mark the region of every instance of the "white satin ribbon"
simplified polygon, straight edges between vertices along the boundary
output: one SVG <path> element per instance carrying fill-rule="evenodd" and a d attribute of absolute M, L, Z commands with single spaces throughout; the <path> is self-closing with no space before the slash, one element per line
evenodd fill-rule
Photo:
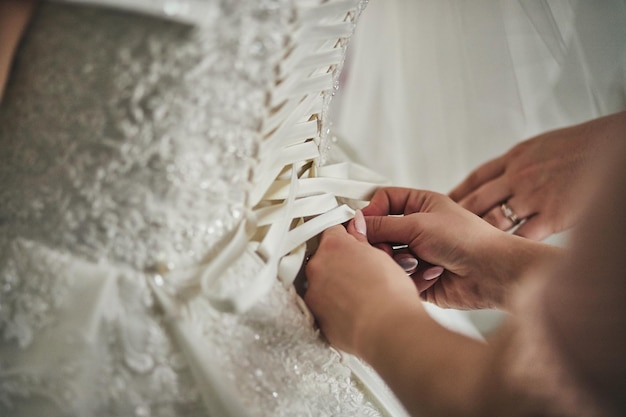
<path fill-rule="evenodd" d="M 334 88 L 331 67 L 340 63 L 343 53 L 337 49 L 338 39 L 350 35 L 354 24 L 345 21 L 345 16 L 356 6 L 353 0 L 338 0 L 302 10 L 301 16 L 306 19 L 291 40 L 290 57 L 278 68 L 279 80 L 268 101 L 268 112 L 261 131 L 264 137 L 257 156 L 260 162 L 252 174 L 248 203 L 250 210 L 221 250 L 196 267 L 153 275 L 149 285 L 167 315 L 172 331 L 190 361 L 208 410 L 212 414 L 227 417 L 244 417 L 250 414 L 240 406 L 233 387 L 225 383 L 217 365 L 207 359 L 201 336 L 194 331 L 191 319 L 186 313 L 186 304 L 194 297 L 204 297 L 216 310 L 242 314 L 267 295 L 278 278 L 283 285 L 291 285 L 301 267 L 306 251 L 306 242 L 330 226 L 343 223 L 354 216 L 353 208 L 338 203 L 337 197 L 353 201 L 367 200 L 375 189 L 384 183 L 380 176 L 362 167 L 345 164 L 322 167 L 314 166 L 320 152 L 316 143 L 319 138 L 318 119 L 323 107 L 322 92 Z M 252 279 L 242 287 L 221 290 L 219 280 L 243 257 L 255 265 Z M 379 392 L 381 382 L 364 372 L 358 362 L 346 361 L 390 416 L 405 416 L 393 402 Z M 313 315 L 299 298 L 299 306 L 313 325 Z"/>

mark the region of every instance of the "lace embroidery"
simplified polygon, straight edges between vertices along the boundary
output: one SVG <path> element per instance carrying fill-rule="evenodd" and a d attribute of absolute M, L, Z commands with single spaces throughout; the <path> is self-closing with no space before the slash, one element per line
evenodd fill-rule
<path fill-rule="evenodd" d="M 0 155 L 0 177 L 12 184 L 0 190 L 1 200 L 9 203 L 0 207 L 0 218 L 7 233 L 21 235 L 56 247 L 69 249 L 89 259 L 113 259 L 143 269 L 159 260 L 187 265 L 198 260 L 240 221 L 246 202 L 246 191 L 259 137 L 258 126 L 264 113 L 265 87 L 271 71 L 272 54 L 284 35 L 279 28 L 291 11 L 267 13 L 264 21 L 253 20 L 254 6 L 246 3 L 247 7 L 222 13 L 218 28 L 201 29 L 113 11 L 42 4 L 18 57 L 6 101 L 15 103 L 2 110 L 0 132 L 6 151 Z M 240 34 L 259 34 L 262 40 L 248 38 Z M 105 97 L 93 97 L 94 90 L 105 92 Z M 272 34 L 263 36 L 255 25 Z M 112 26 L 117 31 L 106 36 Z"/>
<path fill-rule="evenodd" d="M 13 311 L 12 315 L 3 316 L 0 325 L 8 342 L 13 337 L 27 335 L 28 344 L 23 343 L 24 337 L 18 339 L 16 344 L 0 344 L 0 401 L 9 407 L 13 402 L 10 397 L 28 397 L 37 394 L 45 396 L 60 409 L 69 409 L 75 415 L 143 415 L 170 416 L 188 409 L 201 410 L 201 404 L 184 360 L 172 347 L 158 315 L 154 313 L 154 303 L 142 275 L 130 272 L 111 274 L 111 267 L 89 264 L 45 248 L 35 243 L 21 240 L 13 243 L 11 260 L 0 276 L 13 282 L 15 292 L 2 294 L 7 303 L 2 314 Z M 42 318 L 44 314 L 57 320 Z M 147 414 L 150 409 L 159 410 Z M 16 259 L 21 265 L 15 267 Z M 87 299 L 83 305 L 80 299 Z"/>
<path fill-rule="evenodd" d="M 0 344 L 0 409 L 15 414 L 24 399 L 30 403 L 41 397 L 55 404 L 59 415 L 206 416 L 188 361 L 173 340 L 146 284 L 145 268 L 161 262 L 174 270 L 196 264 L 234 230 L 248 208 L 249 179 L 258 163 L 262 124 L 268 117 L 268 91 L 273 91 L 278 64 L 285 58 L 283 50 L 299 8 L 291 1 L 240 1 L 213 2 L 206 26 L 193 27 L 117 11 L 42 3 L 15 63 L 15 71 L 0 111 L 0 172 L 0 247 L 19 246 L 19 252 L 3 257 L 0 267 L 15 291 L 1 294 L 2 333 L 10 339 Z M 379 407 L 370 401 L 335 353 L 323 343 L 297 306 L 297 295 L 276 280 L 268 295 L 244 315 L 219 313 L 202 297 L 190 302 L 185 311 L 206 345 L 206 360 L 216 362 L 252 415 L 380 415 Z M 236 284 L 235 275 L 244 283 L 253 278 L 258 266 L 245 257 L 228 271 L 222 282 Z M 324 94 L 314 137 L 323 154 L 329 144 L 324 117 L 333 89 Z M 38 312 L 16 322 L 16 301 L 37 295 L 48 316 Z M 349 28 L 364 4 L 354 1 L 354 11 L 346 18 Z M 14 286 L 35 285 L 46 280 L 46 293 Z M 336 81 L 339 65 L 332 67 L 332 78 Z M 45 349 L 42 362 L 33 361 Z M 33 261 L 18 265 L 23 256 Z"/>
<path fill-rule="evenodd" d="M 32 249 L 31 243 L 21 241 L 13 244 L 8 250 L 10 254 L 4 268 L 0 272 L 0 292 L 2 296 L 0 306 L 0 328 L 4 340 L 17 342 L 20 348 L 26 348 L 32 343 L 35 334 L 53 323 L 56 311 L 66 301 L 66 297 L 73 282 L 72 277 L 61 276 L 62 264 L 60 260 L 52 258 L 44 262 L 38 259 L 23 255 Z M 32 275 L 33 279 L 25 279 L 27 275 Z M 59 284 L 60 279 L 63 283 Z"/>
<path fill-rule="evenodd" d="M 98 312 L 78 310 L 74 307 L 60 315 L 59 324 L 48 323 L 47 331 L 39 336 L 48 354 L 58 358 L 52 366 L 45 364 L 45 368 L 16 373 L 8 361 L 0 363 L 1 391 L 0 399 L 10 405 L 10 397 L 44 393 L 60 407 L 70 406 L 74 415 L 146 415 L 165 416 L 185 410 L 196 410 L 192 415 L 202 415 L 198 394 L 182 357 L 172 346 L 154 307 L 153 301 L 144 279 L 131 272 L 112 274 L 97 265 L 82 265 L 66 256 L 24 241 L 19 246 L 21 255 L 46 267 L 53 261 L 65 266 L 50 281 L 54 283 L 51 287 L 68 288 L 60 277 L 71 276 L 79 272 L 106 276 L 105 283 L 95 283 L 97 294 L 86 295 L 106 299 L 92 330 L 80 324 L 63 329 L 64 320 L 81 314 L 92 315 Z M 217 312 L 201 297 L 189 306 L 189 312 L 204 337 L 209 358 L 220 364 L 225 375 L 236 384 L 241 400 L 255 410 L 251 415 L 305 415 L 314 408 L 317 415 L 349 415 L 351 410 L 359 410 L 358 415 L 379 416 L 378 408 L 363 396 L 362 389 L 352 378 L 350 370 L 340 363 L 338 355 L 326 347 L 297 307 L 293 287 L 284 288 L 278 281 L 270 295 L 246 314 L 236 315 Z M 21 357 L 18 368 L 23 368 L 37 354 L 36 350 L 12 349 L 4 344 L 1 358 Z M 37 285 L 39 277 L 31 275 L 21 276 Z M 71 306 L 79 304 L 73 298 Z M 41 278 L 51 279 L 44 274 Z"/>

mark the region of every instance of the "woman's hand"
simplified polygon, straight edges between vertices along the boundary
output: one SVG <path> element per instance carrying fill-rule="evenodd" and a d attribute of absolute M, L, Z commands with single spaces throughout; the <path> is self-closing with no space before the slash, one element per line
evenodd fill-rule
<path fill-rule="evenodd" d="M 540 260 L 554 256 L 555 248 L 507 234 L 491 226 L 475 215 L 459 206 L 446 196 L 432 192 L 401 188 L 382 188 L 375 193 L 369 206 L 362 210 L 366 218 L 369 242 L 373 244 L 405 244 L 414 255 L 432 265 L 440 265 L 446 269 L 438 278 L 427 280 L 418 272 L 412 276 L 424 299 L 443 307 L 467 309 L 482 308 L 504 308 L 513 283 L 518 280 L 527 269 Z"/>
<path fill-rule="evenodd" d="M 316 317 L 320 327 L 330 343 L 341 350 L 363 356 L 368 346 L 372 346 L 371 340 L 381 327 L 388 326 L 387 320 L 407 307 L 409 311 L 422 309 L 416 288 L 401 268 L 388 256 L 382 251 L 371 246 L 367 241 L 366 236 L 358 231 L 354 221 L 350 221 L 346 230 L 343 226 L 331 227 L 322 234 L 318 248 L 307 264 L 306 269 L 308 288 L 304 299 Z M 362 232 L 364 231 L 364 221 L 361 213 L 357 212 L 356 222 Z"/>
<path fill-rule="evenodd" d="M 488 352 L 483 344 L 445 329 L 430 318 L 424 309 L 414 284 L 399 265 L 383 251 L 370 246 L 365 236 L 366 228 L 362 214 L 358 214 L 346 227 L 336 226 L 328 229 L 322 234 L 319 247 L 305 267 L 309 285 L 304 299 L 318 320 L 319 326 L 331 344 L 337 348 L 356 355 L 370 364 L 387 383 L 412 415 L 480 415 L 480 392 Z"/>
<path fill-rule="evenodd" d="M 449 194 L 452 199 L 498 228 L 504 230 L 511 230 L 518 221 L 525 221 L 516 229 L 515 234 L 536 240 L 540 240 L 550 235 L 567 229 L 574 225 L 580 216 L 585 199 L 581 197 L 581 191 L 593 165 L 592 161 L 600 149 L 605 146 L 604 142 L 613 140 L 625 122 L 626 113 L 622 112 L 578 125 L 549 132 L 518 144 L 505 154 L 480 166 Z"/>

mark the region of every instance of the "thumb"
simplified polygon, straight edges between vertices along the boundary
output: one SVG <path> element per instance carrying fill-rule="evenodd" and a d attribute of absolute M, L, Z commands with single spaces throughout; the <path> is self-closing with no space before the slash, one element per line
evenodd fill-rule
<path fill-rule="evenodd" d="M 415 225 L 415 215 L 409 216 L 369 216 L 365 218 L 367 227 L 369 241 L 373 244 L 387 242 L 393 243 L 408 244 L 415 239 L 418 234 Z"/>
<path fill-rule="evenodd" d="M 356 210 L 354 218 L 348 223 L 347 228 L 347 232 L 361 242 L 368 243 L 367 231 L 367 227 L 365 219 L 363 214 L 361 210 Z"/>

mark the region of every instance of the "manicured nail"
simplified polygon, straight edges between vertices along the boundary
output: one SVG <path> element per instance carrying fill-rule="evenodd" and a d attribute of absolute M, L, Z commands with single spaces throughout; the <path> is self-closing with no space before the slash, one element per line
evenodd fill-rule
<path fill-rule="evenodd" d="M 356 210 L 354 219 L 354 223 L 356 231 L 361 234 L 365 236 L 367 235 L 367 229 L 365 219 L 361 210 Z"/>
<path fill-rule="evenodd" d="M 444 272 L 444 268 L 440 266 L 434 266 L 424 271 L 423 275 L 423 279 L 426 280 L 432 280 L 438 277 Z"/>
<path fill-rule="evenodd" d="M 397 256 L 394 258 L 398 265 L 403 268 L 404 271 L 409 275 L 415 272 L 419 262 L 418 261 L 415 257 L 409 255 L 407 256 Z"/>

